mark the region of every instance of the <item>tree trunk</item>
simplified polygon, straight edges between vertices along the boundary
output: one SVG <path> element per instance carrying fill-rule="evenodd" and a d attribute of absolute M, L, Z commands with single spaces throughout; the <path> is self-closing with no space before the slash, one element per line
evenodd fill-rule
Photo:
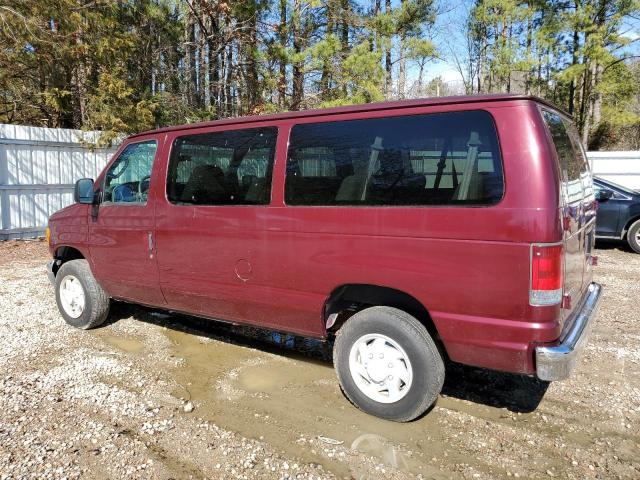
<path fill-rule="evenodd" d="M 597 128 L 601 121 L 602 99 L 602 95 L 599 88 L 603 72 L 603 67 L 599 58 L 594 61 L 592 72 L 593 70 L 592 110 L 592 127 Z M 599 10 L 596 19 L 596 25 L 600 30 L 604 30 L 607 19 L 607 0 L 600 0 Z M 601 47 L 605 48 L 604 43 Z"/>
<path fill-rule="evenodd" d="M 331 81 L 331 59 L 323 58 L 323 62 L 320 83 L 320 98 L 324 101 L 331 100 L 331 95 L 330 83 Z M 327 22 L 326 20 L 325 38 L 334 33 L 335 23 L 335 5 L 333 1 L 329 0 L 326 6 L 326 14 Z"/>
<path fill-rule="evenodd" d="M 400 39 L 400 56 L 399 60 L 398 83 L 398 96 L 401 100 L 405 98 L 406 80 L 406 69 L 405 46 L 405 38 L 403 34 Z"/>
<path fill-rule="evenodd" d="M 372 30 L 369 42 L 370 42 L 370 51 L 373 52 L 376 47 L 379 48 L 379 42 L 377 33 L 372 29 Z M 380 13 L 381 7 L 381 0 L 374 0 L 373 17 L 376 17 Z"/>
<path fill-rule="evenodd" d="M 201 26 L 198 30 L 198 85 L 197 96 L 198 106 L 202 107 L 206 106 L 206 93 L 207 89 L 206 82 L 206 77 L 207 69 L 206 65 L 207 61 L 206 48 L 206 35 Z M 204 23 L 204 13 L 201 20 Z"/>
<path fill-rule="evenodd" d="M 342 0 L 342 10 L 341 33 L 341 56 L 343 64 L 349 53 L 349 29 L 351 13 L 351 9 L 350 0 Z M 343 83 L 342 88 L 344 97 L 347 95 L 347 86 L 346 82 L 341 82 Z"/>
<path fill-rule="evenodd" d="M 593 80 L 592 105 L 592 109 L 591 113 L 592 115 L 591 124 L 594 129 L 597 128 L 601 121 L 602 99 L 602 95 L 598 88 L 602 77 L 603 67 L 599 62 L 594 62 L 592 70 Z"/>
<path fill-rule="evenodd" d="M 280 21 L 278 29 L 278 34 L 281 52 L 280 53 L 279 63 L 278 92 L 278 102 L 280 109 L 284 110 L 286 107 L 286 73 L 287 61 L 286 50 L 288 43 L 287 36 L 287 0 L 280 0 Z"/>
<path fill-rule="evenodd" d="M 578 56 L 580 44 L 579 45 L 580 33 L 576 23 L 574 25 L 572 37 L 572 49 L 571 53 L 572 57 L 572 61 L 571 65 L 573 66 L 577 65 L 579 60 Z M 568 99 L 568 112 L 572 115 L 574 114 L 576 102 L 576 85 L 577 87 L 576 77 L 572 78 L 569 86 Z M 574 0 L 574 14 L 577 18 L 580 7 L 580 0 Z"/>
<path fill-rule="evenodd" d="M 406 58 L 405 54 L 406 42 L 406 32 L 403 31 L 400 36 L 399 55 L 399 61 L 398 84 L 398 96 L 401 100 L 405 98 L 406 82 Z M 406 0 L 401 0 L 401 3 L 404 4 Z"/>
<path fill-rule="evenodd" d="M 196 82 L 194 38 L 194 31 L 195 25 L 192 11 L 189 9 L 187 12 L 187 19 L 185 23 L 185 27 L 184 40 L 185 44 L 184 67 L 185 94 L 188 107 L 194 105 L 194 94 Z"/>
<path fill-rule="evenodd" d="M 526 74 L 525 83 L 525 92 L 527 95 L 531 94 L 531 67 L 530 60 L 532 57 L 532 47 L 533 27 L 533 23 L 531 15 L 527 15 L 527 29 L 526 52 L 527 58 L 526 58 L 528 66 Z"/>
<path fill-rule="evenodd" d="M 219 72 L 220 81 L 218 89 L 220 99 L 219 112 L 219 117 L 223 117 L 226 112 L 227 99 L 226 90 L 226 47 L 220 51 L 220 57 Z"/>
<path fill-rule="evenodd" d="M 219 20 L 216 13 L 209 16 L 210 32 L 210 38 L 207 39 L 208 58 L 207 62 L 209 83 L 208 88 L 208 96 L 210 104 L 214 109 L 216 113 L 216 117 L 219 118 L 221 113 L 219 92 L 220 82 L 220 66 L 218 50 L 219 46 L 220 38 Z"/>
<path fill-rule="evenodd" d="M 259 110 L 259 106 L 261 102 L 261 94 L 259 86 L 258 63 L 258 37 L 257 33 L 258 11 L 258 6 L 255 0 L 251 2 L 247 20 L 247 32 L 243 50 L 244 50 L 245 61 L 247 65 L 246 72 L 246 109 L 247 113 L 255 113 Z"/>
<path fill-rule="evenodd" d="M 572 78 L 569 86 L 568 99 L 568 113 L 572 115 L 574 114 L 575 108 L 576 82 L 576 77 Z M 577 65 L 578 61 L 579 37 L 579 32 L 576 28 L 573 32 L 572 51 L 572 66 Z M 577 7 L 577 1 L 576 3 L 576 9 Z"/>
<path fill-rule="evenodd" d="M 486 60 L 486 35 L 482 35 L 479 44 L 477 58 L 477 93 L 479 94 L 483 92 L 484 83 L 485 81 L 484 72 Z M 484 28 L 483 31 L 484 34 Z"/>
<path fill-rule="evenodd" d="M 226 116 L 233 116 L 233 99 L 232 95 L 233 65 L 233 45 L 231 42 L 227 47 L 226 59 L 225 63 L 226 63 L 225 93 L 226 101 Z"/>
<path fill-rule="evenodd" d="M 73 93 L 72 114 L 72 121 L 73 125 L 65 125 L 66 128 L 70 127 L 76 129 L 82 128 L 85 118 L 87 90 L 87 74 L 88 70 L 85 57 L 82 46 L 84 33 L 81 27 L 74 35 L 74 41 L 76 48 L 75 63 L 72 70 L 72 89 Z"/>
<path fill-rule="evenodd" d="M 392 71 L 391 42 L 391 38 L 388 38 L 389 43 L 386 47 L 385 60 L 385 96 L 387 99 L 390 97 L 390 93 L 392 82 Z M 385 13 L 389 15 L 391 14 L 391 0 L 385 0 Z"/>
<path fill-rule="evenodd" d="M 299 61 L 293 63 L 293 89 L 290 109 L 295 111 L 300 109 L 303 95 L 304 79 L 303 64 Z M 293 7 L 292 21 L 293 49 L 295 54 L 299 54 L 302 50 L 301 7 L 301 0 L 294 0 Z"/>
<path fill-rule="evenodd" d="M 590 66 L 587 66 L 584 71 L 581 98 L 581 106 L 580 113 L 581 125 L 580 123 L 581 130 L 581 134 L 583 145 L 587 145 L 591 126 L 589 120 L 591 116 L 590 110 L 591 104 L 590 100 L 591 72 Z"/>

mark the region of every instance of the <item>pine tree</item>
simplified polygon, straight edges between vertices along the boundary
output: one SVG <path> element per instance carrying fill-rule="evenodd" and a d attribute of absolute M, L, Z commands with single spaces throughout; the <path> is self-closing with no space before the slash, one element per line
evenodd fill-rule
<path fill-rule="evenodd" d="M 630 140 L 614 135 L 617 130 L 639 135 L 639 69 L 624 48 L 630 40 L 621 33 L 624 22 L 639 12 L 638 0 L 476 0 L 470 6 L 463 49 L 444 39 L 434 41 L 431 32 L 441 6 L 432 0 L 255 0 L 232 2 L 228 0 L 133 0 L 126 2 L 77 0 L 0 0 L 0 122 L 105 130 L 104 140 L 158 126 L 256 113 L 300 109 L 447 93 L 447 85 L 439 79 L 427 82 L 431 60 L 449 55 L 463 76 L 467 93 L 524 92 L 546 97 L 574 115 L 585 142 L 597 147 Z"/>

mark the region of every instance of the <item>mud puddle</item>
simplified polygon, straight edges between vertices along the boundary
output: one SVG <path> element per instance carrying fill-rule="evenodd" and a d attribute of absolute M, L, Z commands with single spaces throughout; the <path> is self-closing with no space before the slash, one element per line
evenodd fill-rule
<path fill-rule="evenodd" d="M 123 337 L 114 335 L 102 334 L 101 333 L 100 337 L 104 342 L 113 347 L 125 353 L 134 354 L 140 353 L 144 350 L 145 346 L 143 342 L 137 339 L 129 337 Z"/>
<path fill-rule="evenodd" d="M 436 411 L 415 422 L 408 424 L 399 424 L 375 418 L 356 410 L 341 393 L 332 366 L 329 362 L 303 356 L 298 350 L 282 348 L 277 354 L 217 341 L 205 341 L 197 335 L 169 329 L 163 332 L 172 342 L 174 356 L 185 359 L 179 368 L 173 369 L 172 376 L 181 386 L 173 395 L 194 402 L 196 409 L 193 414 L 251 438 L 264 440 L 280 451 L 300 458 L 304 461 L 318 463 L 336 475 L 360 477 L 357 467 L 340 458 L 333 458 L 332 445 L 334 440 L 341 445 L 374 457 L 386 465 L 404 471 L 438 478 L 441 473 L 432 463 L 432 458 L 443 456 L 443 444 Z M 270 334 L 270 338 L 263 339 L 266 345 L 286 346 L 290 339 L 283 340 L 278 334 Z M 313 348 L 309 343 L 305 348 Z"/>
<path fill-rule="evenodd" d="M 528 421 L 529 414 L 518 415 L 517 421 L 506 412 L 514 395 L 521 388 L 520 380 L 507 377 L 496 384 L 493 378 L 476 377 L 468 371 L 454 372 L 435 408 L 418 420 L 407 424 L 398 424 L 373 417 L 357 410 L 341 393 L 331 361 L 331 346 L 319 341 L 271 332 L 253 327 L 232 326 L 179 315 L 156 315 L 152 312 L 136 309 L 133 314 L 134 319 L 152 323 L 161 328 L 154 333 L 163 335 L 162 356 L 172 358 L 176 362 L 163 364 L 163 376 L 174 385 L 170 393 L 181 415 L 192 415 L 249 438 L 264 441 L 282 453 L 309 463 L 319 464 L 336 475 L 365 479 L 357 461 L 348 458 L 348 451 L 360 452 L 398 470 L 431 478 L 448 478 L 451 473 L 443 464 L 475 464 L 472 459 L 461 454 L 452 441 L 464 431 L 451 432 L 450 414 L 494 424 L 507 424 L 513 428 Z M 149 338 L 139 339 L 112 334 L 98 335 L 109 345 L 129 355 L 153 355 Z M 193 412 L 185 414 L 179 406 L 189 401 L 196 405 Z M 489 396 L 485 395 L 486 385 L 492 385 Z"/>

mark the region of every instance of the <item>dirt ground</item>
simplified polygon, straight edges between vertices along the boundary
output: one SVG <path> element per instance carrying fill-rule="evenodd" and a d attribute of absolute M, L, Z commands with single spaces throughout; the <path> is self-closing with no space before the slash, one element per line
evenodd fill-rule
<path fill-rule="evenodd" d="M 0 479 L 15 478 L 270 478 L 438 478 L 640 478 L 640 257 L 617 244 L 599 245 L 596 278 L 605 286 L 605 295 L 594 331 L 580 364 L 571 380 L 547 385 L 529 378 L 449 364 L 443 393 L 429 414 L 409 424 L 395 424 L 358 412 L 341 394 L 332 368 L 330 347 L 309 340 L 164 313 L 118 303 L 107 326 L 88 332 L 68 328 L 58 313 L 44 267 L 48 254 L 43 242 L 0 242 Z"/>

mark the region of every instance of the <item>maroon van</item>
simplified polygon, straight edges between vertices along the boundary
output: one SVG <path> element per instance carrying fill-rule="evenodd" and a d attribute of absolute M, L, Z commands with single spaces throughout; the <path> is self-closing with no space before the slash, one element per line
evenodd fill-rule
<path fill-rule="evenodd" d="M 83 179 L 76 183 L 75 203 L 50 217 L 48 235 L 53 259 L 48 266 L 60 313 L 69 324 L 83 329 L 99 326 L 107 317 L 111 298 L 214 319 L 323 339 L 335 338 L 334 365 L 346 396 L 361 410 L 395 421 L 408 421 L 424 413 L 435 401 L 445 380 L 444 358 L 470 365 L 530 375 L 549 381 L 568 377 L 591 326 L 602 290 L 592 279 L 596 198 L 585 154 L 569 117 L 551 104 L 533 97 L 504 95 L 416 100 L 223 120 L 161 129 L 128 137 L 97 180 Z"/>

